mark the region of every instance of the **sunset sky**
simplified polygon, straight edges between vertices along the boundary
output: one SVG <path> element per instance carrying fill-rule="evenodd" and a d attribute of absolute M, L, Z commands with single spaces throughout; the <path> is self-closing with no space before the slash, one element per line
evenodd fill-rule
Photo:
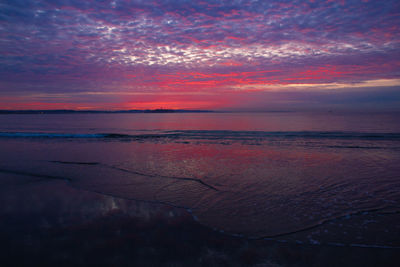
<path fill-rule="evenodd" d="M 400 0 L 341 0 L 247 1 L 233 0 L 197 1 L 171 0 L 161 1 L 51 0 L 45 1 L 1 0 L 0 5 L 0 109 L 103 109 L 107 110 L 160 108 L 242 110 L 341 109 L 400 109 Z"/>

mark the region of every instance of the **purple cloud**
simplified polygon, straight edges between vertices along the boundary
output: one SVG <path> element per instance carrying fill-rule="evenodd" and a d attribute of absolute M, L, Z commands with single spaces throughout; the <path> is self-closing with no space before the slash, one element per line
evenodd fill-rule
<path fill-rule="evenodd" d="M 237 1 L 77 1 L 70 0 L 46 1 L 14 1 L 3 1 L 0 5 L 0 88 L 3 97 L 44 94 L 78 94 L 70 98 L 71 103 L 75 103 L 82 93 L 134 92 L 139 93 L 197 92 L 233 94 L 238 90 L 256 85 L 258 90 L 268 90 L 273 85 L 297 84 L 358 83 L 371 80 L 398 79 L 400 68 L 400 30 L 400 3 L 394 0 L 382 1 Z M 192 72 L 200 75 L 190 76 Z"/>

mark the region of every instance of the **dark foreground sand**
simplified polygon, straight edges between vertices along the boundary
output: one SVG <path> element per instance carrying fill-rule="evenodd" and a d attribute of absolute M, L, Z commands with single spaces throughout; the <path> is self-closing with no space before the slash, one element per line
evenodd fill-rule
<path fill-rule="evenodd" d="M 62 181 L 49 181 L 31 177 L 6 174 L 0 174 L 0 239 L 1 243 L 0 254 L 0 266 L 70 266 L 74 265 L 139 266 L 400 266 L 400 249 L 368 248 L 345 246 L 337 246 L 285 243 L 269 240 L 254 240 L 226 235 L 203 226 L 196 222 L 187 211 L 160 204 L 121 199 L 73 188 Z"/>

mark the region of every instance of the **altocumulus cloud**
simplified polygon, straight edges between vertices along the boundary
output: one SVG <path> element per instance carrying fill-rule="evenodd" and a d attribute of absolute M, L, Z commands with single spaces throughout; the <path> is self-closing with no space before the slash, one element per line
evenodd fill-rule
<path fill-rule="evenodd" d="M 399 104 L 400 36 L 400 2 L 395 0 L 379 1 L 282 1 L 121 1 L 76 1 L 72 0 L 38 1 L 11 0 L 0 3 L 0 103 L 3 108 L 85 108 L 91 109 L 156 108 L 160 105 L 171 108 L 231 108 L 252 107 L 263 108 L 317 105 L 358 105 L 364 107 L 395 106 Z"/>

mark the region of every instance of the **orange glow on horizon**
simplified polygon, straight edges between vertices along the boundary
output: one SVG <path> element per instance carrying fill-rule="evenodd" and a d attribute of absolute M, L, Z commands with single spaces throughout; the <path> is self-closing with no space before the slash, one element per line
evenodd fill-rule
<path fill-rule="evenodd" d="M 130 103 L 126 105 L 127 109 L 133 109 L 142 110 L 151 109 L 149 110 L 158 109 L 175 109 L 200 110 L 218 108 L 220 108 L 220 103 L 215 102 L 203 101 L 187 101 L 181 100 L 183 101 L 158 101 L 140 102 L 136 102 Z"/>

